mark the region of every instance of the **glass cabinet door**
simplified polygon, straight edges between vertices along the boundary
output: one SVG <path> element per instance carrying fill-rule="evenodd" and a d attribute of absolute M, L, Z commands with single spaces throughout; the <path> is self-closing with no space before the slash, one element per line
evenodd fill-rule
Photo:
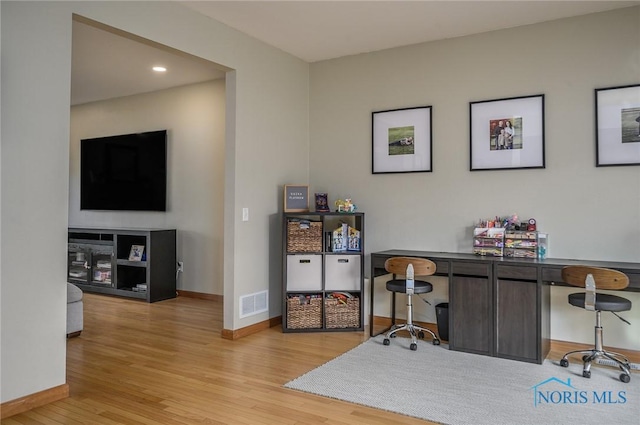
<path fill-rule="evenodd" d="M 113 250 L 110 246 L 108 249 L 102 249 L 98 248 L 93 250 L 91 254 L 91 279 L 89 283 L 101 285 L 112 286 L 112 270 Z"/>
<path fill-rule="evenodd" d="M 91 252 L 89 248 L 81 245 L 82 244 L 69 244 L 68 255 L 68 282 L 87 283 L 89 268 L 89 264 Z"/>

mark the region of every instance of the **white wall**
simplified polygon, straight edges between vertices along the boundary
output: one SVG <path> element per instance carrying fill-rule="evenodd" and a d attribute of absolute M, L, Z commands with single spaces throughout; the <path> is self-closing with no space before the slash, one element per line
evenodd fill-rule
<path fill-rule="evenodd" d="M 310 173 L 313 191 L 328 191 L 331 200 L 350 196 L 367 217 L 366 253 L 395 248 L 438 251 L 471 252 L 471 228 L 478 218 L 518 213 L 521 218 L 536 217 L 540 230 L 550 233 L 550 255 L 557 258 L 595 259 L 637 262 L 640 257 L 640 166 L 595 168 L 594 88 L 640 83 L 640 7 L 622 10 L 388 50 L 311 64 L 311 140 Z M 469 102 L 538 94 L 545 94 L 546 169 L 469 172 Z M 433 173 L 371 174 L 371 112 L 376 111 L 427 105 L 433 106 Z M 586 324 L 584 333 L 572 330 L 578 310 L 567 305 L 563 289 L 554 288 L 554 309 L 551 338 L 590 342 L 594 331 Z M 631 327 L 617 321 L 607 328 L 606 343 L 640 350 L 640 307 L 625 315 L 634 323 Z M 640 305 L 640 293 L 627 294 L 636 305 Z M 433 317 L 432 311 L 425 311 L 425 318 Z"/>
<path fill-rule="evenodd" d="M 71 43 L 71 25 L 62 25 L 68 15 L 56 10 L 41 10 L 33 3 L 20 6 L 2 2 L 1 29 L 2 33 L 1 118 L 2 159 L 1 168 L 2 228 L 1 309 L 2 324 L 1 343 L 1 400 L 5 401 L 65 383 L 66 270 L 64 247 L 67 222 L 68 193 L 69 86 L 70 64 L 70 49 L 59 49 L 58 44 Z M 42 63 L 54 64 L 51 80 L 43 77 Z"/>
<path fill-rule="evenodd" d="M 280 244 L 280 223 L 275 218 L 281 209 L 283 183 L 308 183 L 308 64 L 173 2 L 1 2 L 2 84 L 2 188 L 2 268 L 1 403 L 65 383 L 66 243 L 69 198 L 70 80 L 72 13 L 77 14 L 220 64 L 234 70 L 226 78 L 225 181 L 224 217 L 225 229 L 224 254 L 224 328 L 237 329 L 281 314 L 279 296 L 271 295 L 272 312 L 239 320 L 237 307 L 239 295 L 280 287 L 281 259 L 268 254 L 271 247 Z M 252 220 L 240 222 L 242 207 L 250 208 Z"/>
<path fill-rule="evenodd" d="M 225 108 L 225 81 L 222 79 L 173 89 L 85 104 L 71 108 L 70 178 L 69 203 L 69 227 L 138 228 L 177 228 L 177 258 L 185 263 L 185 271 L 178 278 L 178 289 L 211 294 L 223 294 L 223 247 Z M 168 147 L 167 212 L 92 211 L 80 210 L 80 139 L 156 130 L 168 129 Z"/>

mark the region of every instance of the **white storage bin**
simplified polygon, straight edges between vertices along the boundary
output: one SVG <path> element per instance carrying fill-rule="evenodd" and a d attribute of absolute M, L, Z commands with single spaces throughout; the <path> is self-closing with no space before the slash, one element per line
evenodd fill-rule
<path fill-rule="evenodd" d="M 287 291 L 322 291 L 322 255 L 287 255 Z"/>
<path fill-rule="evenodd" d="M 361 255 L 327 255 L 325 258 L 325 290 L 334 291 L 360 291 L 361 287 Z"/>

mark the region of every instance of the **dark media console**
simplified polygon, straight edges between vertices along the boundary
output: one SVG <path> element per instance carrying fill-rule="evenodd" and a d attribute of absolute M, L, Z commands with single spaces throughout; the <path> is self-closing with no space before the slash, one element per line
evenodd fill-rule
<path fill-rule="evenodd" d="M 176 297 L 176 229 L 112 229 L 68 228 L 68 282 L 73 283 L 84 291 L 140 299 L 149 302 L 153 302 Z"/>

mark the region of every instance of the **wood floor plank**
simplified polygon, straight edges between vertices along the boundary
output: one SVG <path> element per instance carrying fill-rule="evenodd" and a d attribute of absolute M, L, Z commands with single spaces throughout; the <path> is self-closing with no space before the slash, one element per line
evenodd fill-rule
<path fill-rule="evenodd" d="M 425 425 L 427 421 L 284 388 L 283 384 L 321 365 L 365 341 L 369 336 L 364 332 L 284 333 L 278 326 L 237 340 L 222 339 L 222 301 L 182 297 L 151 304 L 133 300 L 86 293 L 84 297 L 84 329 L 81 336 L 67 340 L 67 380 L 70 397 L 3 420 L 1 425 L 53 425 L 64 424 L 129 425 L 198 424 L 279 425 L 324 424 L 331 425 L 378 424 Z M 564 352 L 575 349 L 576 344 L 553 343 L 549 358 L 559 359 Z M 631 360 L 637 363 L 640 353 L 631 353 Z"/>

